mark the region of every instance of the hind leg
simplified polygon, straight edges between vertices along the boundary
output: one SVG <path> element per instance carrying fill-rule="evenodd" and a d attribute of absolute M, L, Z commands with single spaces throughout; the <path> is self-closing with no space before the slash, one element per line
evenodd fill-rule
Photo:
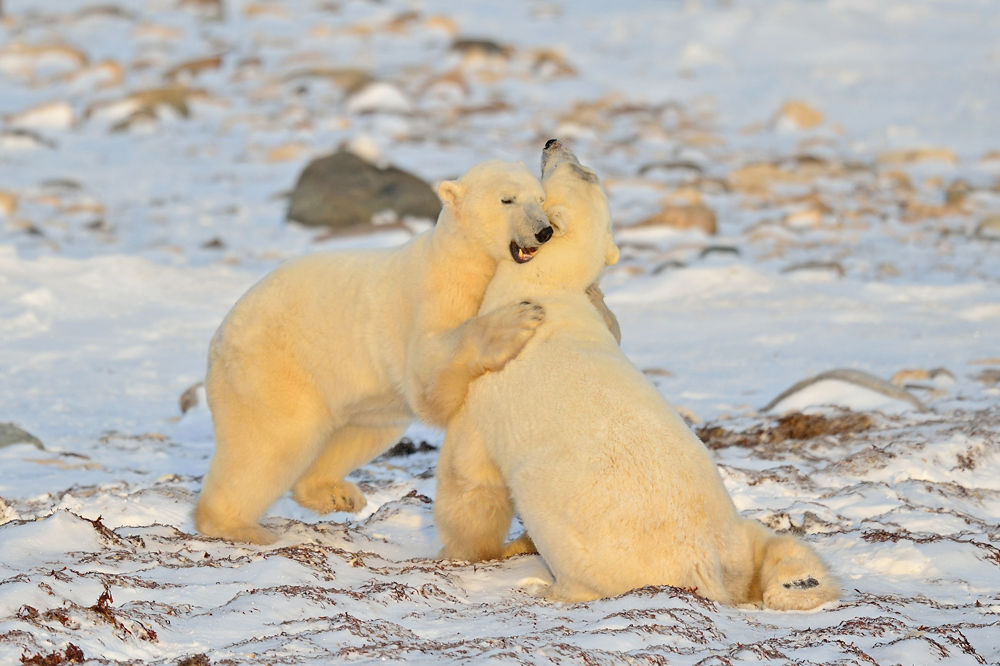
<path fill-rule="evenodd" d="M 334 432 L 326 442 L 315 460 L 296 482 L 293 488 L 293 497 L 297 503 L 322 515 L 335 511 L 358 512 L 366 506 L 367 500 L 355 484 L 345 480 L 345 476 L 358 467 L 368 462 L 394 444 L 406 430 L 406 426 L 394 426 L 381 427 L 359 426 L 345 426 Z"/>
<path fill-rule="evenodd" d="M 294 418 L 278 418 L 268 410 L 247 409 L 231 404 L 220 406 L 217 401 L 212 417 L 215 423 L 216 450 L 205 478 L 194 516 L 197 530 L 206 535 L 259 544 L 268 544 L 277 540 L 274 535 L 260 526 L 259 521 L 269 506 L 288 490 L 312 460 L 329 427 L 325 410 L 300 409 Z"/>
<path fill-rule="evenodd" d="M 437 486 L 434 508 L 434 518 L 444 545 L 440 557 L 474 562 L 502 558 L 516 553 L 504 549 L 504 541 L 513 517 L 513 504 L 499 471 L 488 455 L 481 434 L 466 415 L 463 407 L 449 424 L 437 466 Z"/>
<path fill-rule="evenodd" d="M 747 526 L 754 538 L 754 560 L 759 582 L 760 600 L 765 608 L 776 610 L 808 610 L 838 599 L 840 595 L 839 584 L 813 549 L 792 535 L 777 535 L 755 521 L 747 521 Z"/>

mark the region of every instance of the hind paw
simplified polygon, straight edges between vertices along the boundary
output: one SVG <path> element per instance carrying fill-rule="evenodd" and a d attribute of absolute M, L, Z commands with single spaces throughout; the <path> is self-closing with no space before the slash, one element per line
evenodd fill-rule
<path fill-rule="evenodd" d="M 809 610 L 838 599 L 840 595 L 837 585 L 826 576 L 806 576 L 772 584 L 764 591 L 763 598 L 764 607 L 773 610 Z"/>
<path fill-rule="evenodd" d="M 293 493 L 294 500 L 303 507 L 314 511 L 321 515 L 337 511 L 343 512 L 356 513 L 362 510 L 367 504 L 366 498 L 356 485 L 346 480 L 330 483 L 300 487 L 296 487 Z"/>

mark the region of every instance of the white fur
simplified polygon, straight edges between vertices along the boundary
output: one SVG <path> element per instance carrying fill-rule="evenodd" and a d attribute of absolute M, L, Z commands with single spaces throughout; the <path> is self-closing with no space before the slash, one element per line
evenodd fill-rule
<path fill-rule="evenodd" d="M 497 370 L 517 354 L 543 318 L 542 310 L 532 303 L 505 305 L 478 317 L 482 296 L 499 263 L 514 263 L 509 250 L 512 239 L 525 248 L 537 244 L 533 237 L 549 224 L 541 208 L 544 193 L 538 180 L 521 165 L 494 160 L 473 167 L 460 180 L 443 182 L 438 190 L 445 206 L 436 226 L 401 247 L 383 250 L 318 253 L 285 263 L 258 283 L 237 303 L 218 329 L 210 348 L 206 388 L 215 428 L 216 448 L 195 514 L 197 530 L 209 535 L 257 543 L 271 543 L 275 537 L 257 524 L 267 507 L 292 487 L 295 501 L 322 514 L 335 510 L 358 511 L 366 504 L 361 491 L 343 477 L 395 443 L 415 414 L 428 422 L 443 425 L 462 402 L 468 382 L 486 370 Z"/>
<path fill-rule="evenodd" d="M 611 236 L 609 211 L 602 188 L 567 150 L 542 178 L 547 194 L 546 210 L 554 227 L 565 227 L 565 234 L 546 245 L 529 265 L 501 265 L 483 300 L 483 311 L 527 298 L 545 307 L 545 320 L 519 355 L 499 372 L 485 374 L 470 385 L 465 404 L 450 422 L 439 464 L 435 515 L 445 546 L 443 556 L 472 560 L 499 557 L 531 549 L 528 538 L 503 546 L 514 507 L 556 579 L 552 586 L 541 591 L 542 596 L 565 601 L 581 601 L 616 595 L 643 585 L 664 584 L 692 589 L 702 596 L 728 604 L 763 606 L 776 609 L 807 609 L 837 598 L 838 591 L 825 566 L 808 546 L 738 515 L 709 453 L 658 391 L 618 348 L 604 321 L 583 292 L 618 255 Z"/>

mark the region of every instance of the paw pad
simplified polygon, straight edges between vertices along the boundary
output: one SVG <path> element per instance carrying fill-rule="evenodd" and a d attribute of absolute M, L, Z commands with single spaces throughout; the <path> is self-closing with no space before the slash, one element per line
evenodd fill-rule
<path fill-rule="evenodd" d="M 820 585 L 819 581 L 816 578 L 810 577 L 808 578 L 802 579 L 783 584 L 783 587 L 787 589 L 795 589 L 802 590 L 814 588 Z"/>

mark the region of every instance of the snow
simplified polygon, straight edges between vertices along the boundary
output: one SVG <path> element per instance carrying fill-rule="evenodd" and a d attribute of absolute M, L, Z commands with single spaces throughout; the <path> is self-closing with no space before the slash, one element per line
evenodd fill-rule
<path fill-rule="evenodd" d="M 1000 214 L 1000 7 L 996 3 L 720 0 L 495 4 L 480 0 L 227 2 L 220 21 L 190 3 L 6 0 L 0 27 L 0 362 L 0 422 L 13 422 L 45 442 L 0 447 L 0 664 L 77 645 L 88 658 L 113 663 L 173 664 L 194 654 L 239 664 L 359 662 L 696 663 L 1000 663 L 1000 386 L 979 374 L 1000 367 L 1000 243 L 975 230 Z M 182 415 L 178 396 L 203 379 L 208 340 L 236 298 L 280 262 L 318 249 L 392 246 L 412 236 L 395 225 L 362 235 L 333 237 L 283 221 L 287 194 L 307 161 L 344 145 L 374 161 L 399 165 L 434 185 L 491 156 L 537 164 L 543 142 L 558 133 L 602 176 L 609 194 L 623 260 L 602 280 L 608 303 L 621 321 L 624 351 L 684 413 L 709 425 L 740 431 L 775 423 L 761 408 L 792 384 L 835 368 L 858 369 L 887 380 L 901 369 L 944 367 L 953 375 L 908 384 L 927 412 L 844 382 L 818 382 L 775 407 L 836 414 L 838 405 L 871 414 L 871 430 L 783 444 L 713 449 L 726 484 L 743 514 L 803 536 L 830 563 L 845 585 L 842 602 L 805 614 L 728 609 L 666 586 L 572 607 L 535 600 L 524 589 L 550 579 L 538 556 L 474 565 L 433 560 L 440 546 L 432 517 L 435 452 L 375 460 L 352 475 L 370 502 L 361 514 L 318 517 L 283 497 L 264 520 L 282 539 L 267 549 L 202 538 L 189 517 L 214 445 L 205 399 Z M 709 205 L 717 215 L 719 235 L 630 225 L 650 217 L 667 201 Z M 453 38 L 494 40 L 509 53 L 476 59 L 449 49 Z M 321 76 L 291 77 L 303 70 L 358 70 L 372 79 L 355 90 Z M 186 85 L 186 111 L 161 100 L 144 109 L 141 92 Z M 216 55 L 221 65 L 168 81 L 167 70 Z M 406 436 L 439 445 L 443 434 L 415 423 Z"/>

